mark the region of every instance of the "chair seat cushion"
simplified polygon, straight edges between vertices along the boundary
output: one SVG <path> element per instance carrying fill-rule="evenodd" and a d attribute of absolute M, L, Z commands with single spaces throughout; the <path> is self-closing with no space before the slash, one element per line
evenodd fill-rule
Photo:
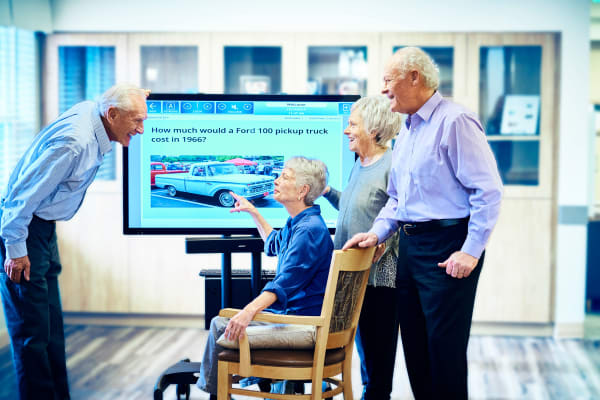
<path fill-rule="evenodd" d="M 246 331 L 251 349 L 313 349 L 316 341 L 316 327 L 309 325 L 279 324 L 264 324 L 266 325 L 247 326 Z M 230 341 L 222 335 L 217 340 L 217 344 L 228 349 L 239 349 L 239 341 Z"/>
<path fill-rule="evenodd" d="M 251 350 L 251 363 L 261 365 L 291 367 L 312 367 L 313 361 L 314 350 Z M 325 362 L 326 366 L 340 362 L 345 359 L 345 350 L 341 349 L 331 349 L 326 351 Z M 226 349 L 218 354 L 218 361 L 239 362 L 239 351 Z"/>

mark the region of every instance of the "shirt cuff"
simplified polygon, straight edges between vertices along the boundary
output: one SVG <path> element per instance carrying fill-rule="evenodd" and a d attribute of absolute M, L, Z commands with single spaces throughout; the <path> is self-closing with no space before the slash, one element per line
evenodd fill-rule
<path fill-rule="evenodd" d="M 379 245 L 381 243 L 387 239 L 386 234 L 386 230 L 384 226 L 379 225 L 375 225 L 367 232 L 369 233 L 373 233 L 377 236 Z"/>
<path fill-rule="evenodd" d="M 466 253 L 478 259 L 480 258 L 485 248 L 485 244 L 479 242 L 479 241 L 475 240 L 469 235 L 468 235 L 461 249 L 461 251 Z"/>
<path fill-rule="evenodd" d="M 7 259 L 11 259 L 23 257 L 27 255 L 28 254 L 26 244 L 26 242 L 20 242 L 10 245 L 5 245 L 6 251 L 6 255 Z"/>
<path fill-rule="evenodd" d="M 276 235 L 277 231 L 278 230 L 273 229 L 264 241 L 264 253 L 268 256 L 274 256 L 278 255 L 270 250 L 272 240 L 274 240 L 274 235 Z"/>
<path fill-rule="evenodd" d="M 277 300 L 272 304 L 268 307 L 278 310 L 282 310 L 285 311 L 287 307 L 287 295 L 283 289 L 272 281 L 267 283 L 261 292 L 267 291 L 276 294 Z"/>

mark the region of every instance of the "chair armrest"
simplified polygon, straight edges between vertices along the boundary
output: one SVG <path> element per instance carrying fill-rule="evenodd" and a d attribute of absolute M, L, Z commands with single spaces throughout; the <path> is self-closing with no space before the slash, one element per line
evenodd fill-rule
<path fill-rule="evenodd" d="M 289 324 L 308 325 L 319 326 L 324 326 L 324 319 L 319 316 L 307 316 L 289 315 L 269 313 L 265 313 L 261 312 L 256 314 L 252 320 L 272 323 Z M 230 318 L 232 317 L 242 310 L 239 309 L 227 308 L 219 310 L 219 316 Z"/>
<path fill-rule="evenodd" d="M 287 315 L 268 313 L 259 313 L 255 315 L 253 320 L 258 321 L 274 323 L 289 324 L 307 325 L 320 326 L 324 325 L 324 319 L 319 316 L 309 316 Z"/>
<path fill-rule="evenodd" d="M 243 336 L 239 337 L 239 353 L 240 357 L 239 370 L 239 374 L 242 376 L 251 376 L 251 363 L 250 350 L 248 337 L 245 333 Z"/>
<path fill-rule="evenodd" d="M 230 318 L 234 316 L 239 312 L 243 310 L 239 309 L 231 308 L 224 308 L 219 311 L 219 316 L 223 317 Z"/>

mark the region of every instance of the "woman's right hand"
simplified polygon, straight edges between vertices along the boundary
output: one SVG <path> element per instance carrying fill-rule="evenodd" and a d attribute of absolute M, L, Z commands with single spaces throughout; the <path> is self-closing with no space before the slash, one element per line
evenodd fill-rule
<path fill-rule="evenodd" d="M 229 340 L 234 341 L 245 334 L 246 329 L 254 316 L 246 310 L 241 310 L 233 317 L 229 321 L 225 331 L 224 336 Z"/>
<path fill-rule="evenodd" d="M 240 196 L 235 193 L 230 191 L 230 193 L 236 200 L 234 207 L 229 211 L 232 212 L 247 212 L 251 214 L 255 212 L 256 211 L 256 207 L 249 201 L 244 197 Z"/>

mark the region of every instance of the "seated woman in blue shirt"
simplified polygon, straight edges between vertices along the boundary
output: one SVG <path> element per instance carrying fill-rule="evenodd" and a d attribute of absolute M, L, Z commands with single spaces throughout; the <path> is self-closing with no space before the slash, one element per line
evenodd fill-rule
<path fill-rule="evenodd" d="M 284 227 L 275 231 L 262 216 L 254 205 L 244 198 L 232 193 L 237 200 L 231 212 L 246 212 L 251 215 L 265 244 L 265 253 L 270 256 L 278 256 L 276 274 L 273 280 L 266 285 L 261 294 L 230 319 L 219 317 L 213 318 L 198 381 L 198 387 L 211 394 L 210 399 L 216 399 L 217 387 L 218 353 L 224 349 L 215 342 L 222 335 L 233 341 L 239 338 L 249 325 L 257 324 L 252 321 L 257 312 L 265 310 L 276 313 L 304 315 L 320 315 L 333 248 L 333 244 L 327 227 L 320 214 L 320 207 L 314 203 L 327 185 L 327 169 L 324 163 L 319 160 L 295 157 L 287 161 L 281 175 L 275 180 L 274 199 L 283 205 L 290 216 Z"/>

